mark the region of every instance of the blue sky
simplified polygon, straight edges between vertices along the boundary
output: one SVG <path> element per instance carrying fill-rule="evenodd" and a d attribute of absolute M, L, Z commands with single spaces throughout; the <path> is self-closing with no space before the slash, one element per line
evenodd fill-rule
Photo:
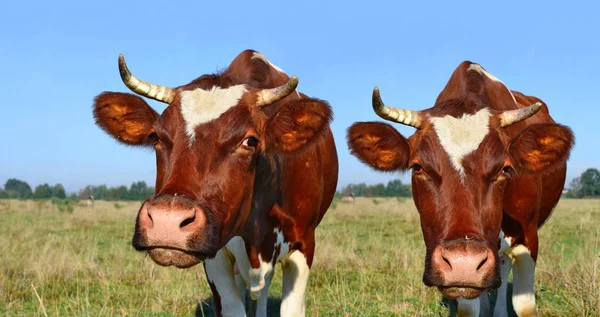
<path fill-rule="evenodd" d="M 347 1 L 248 1 L 236 3 L 225 1 L 10 1 L 2 5 L 0 16 L 0 86 L 2 90 L 0 124 L 0 184 L 13 177 L 22 179 L 34 186 L 44 182 L 64 184 L 68 191 L 75 191 L 87 184 L 126 185 L 141 179 L 153 185 L 155 177 L 155 161 L 152 151 L 120 146 L 94 125 L 91 109 L 93 97 L 103 91 L 127 91 L 118 75 L 117 58 L 119 53 L 125 54 L 131 71 L 142 79 L 169 86 L 184 84 L 200 75 L 224 68 L 242 50 L 250 48 L 260 51 L 289 74 L 300 77 L 299 91 L 330 101 L 336 114 L 332 127 L 336 139 L 340 161 L 340 185 L 362 182 L 374 183 L 405 176 L 375 172 L 348 154 L 344 131 L 355 121 L 380 120 L 371 110 L 370 101 L 373 86 L 379 86 L 385 101 L 392 105 L 418 110 L 430 107 L 458 64 L 464 60 L 478 62 L 513 89 L 542 98 L 548 105 L 555 120 L 572 127 L 578 140 L 569 163 L 568 180 L 590 167 L 600 168 L 599 123 L 600 76 L 599 3 L 590 1 L 556 4 L 545 2 L 437 2 L 366 1 L 353 4 Z M 400 132 L 407 136 L 415 129 L 398 126 Z M 165 107 L 162 103 L 149 102 L 160 113 Z"/>

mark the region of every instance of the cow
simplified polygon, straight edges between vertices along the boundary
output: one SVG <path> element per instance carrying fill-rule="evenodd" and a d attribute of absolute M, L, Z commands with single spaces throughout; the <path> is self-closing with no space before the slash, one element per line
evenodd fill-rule
<path fill-rule="evenodd" d="M 431 108 L 420 111 L 412 111 L 385 105 L 376 86 L 373 91 L 372 101 L 374 110 L 381 118 L 416 128 L 416 132 L 407 139 L 390 125 L 379 122 L 356 122 L 347 131 L 348 146 L 354 156 L 378 171 L 412 171 L 412 190 L 415 204 L 419 213 L 426 251 L 423 281 L 425 285 L 437 287 L 442 294 L 450 299 L 458 299 L 458 314 L 464 316 L 490 315 L 487 305 L 487 289 L 499 288 L 497 303 L 494 309 L 494 316 L 506 316 L 507 277 L 512 266 L 514 281 L 512 302 L 518 316 L 532 316 L 536 314 L 534 286 L 534 273 L 538 252 L 538 230 L 550 216 L 561 195 L 566 175 L 566 163 L 574 142 L 574 135 L 568 127 L 555 123 L 542 100 L 512 90 L 478 64 L 466 61 L 458 66 Z"/>
<path fill-rule="evenodd" d="M 87 197 L 86 202 L 86 207 L 89 209 L 93 209 L 94 203 L 94 197 L 90 195 L 90 196 Z"/>
<path fill-rule="evenodd" d="M 355 197 L 354 193 L 349 193 L 342 198 L 342 202 L 348 203 L 350 204 L 354 204 L 355 202 Z"/>
<path fill-rule="evenodd" d="M 333 115 L 329 103 L 295 91 L 299 80 L 294 76 L 290 77 L 258 51 L 246 50 L 239 54 L 224 71 L 199 77 L 187 84 L 173 88 L 142 81 L 130 72 L 121 54 L 118 61 L 121 78 L 127 87 L 138 95 L 157 100 L 168 105 L 160 115 L 139 96 L 116 92 L 103 92 L 95 98 L 93 112 L 97 125 L 121 144 L 155 149 L 157 173 L 154 197 L 143 202 L 138 212 L 132 243 L 135 250 L 147 252 L 158 265 L 187 268 L 202 262 L 212 291 L 218 316 L 246 316 L 245 301 L 249 289 L 254 316 L 266 316 L 268 290 L 276 263 L 282 263 L 283 277 L 281 316 L 304 316 L 306 287 L 315 249 L 315 229 L 322 219 L 335 194 L 338 176 L 338 162 L 335 144 L 329 125 Z"/>

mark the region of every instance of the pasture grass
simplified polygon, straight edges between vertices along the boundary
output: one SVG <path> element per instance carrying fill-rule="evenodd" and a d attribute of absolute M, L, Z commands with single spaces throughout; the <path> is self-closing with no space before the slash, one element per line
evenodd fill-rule
<path fill-rule="evenodd" d="M 93 211 L 82 204 L 73 206 L 73 213 L 60 212 L 56 205 L 41 201 L 0 200 L 0 316 L 211 316 L 211 294 L 201 265 L 185 270 L 156 266 L 146 255 L 134 251 L 130 243 L 139 202 L 96 202 Z M 424 249 L 418 215 L 412 200 L 389 198 L 356 198 L 355 205 L 338 201 L 325 217 L 317 232 L 317 248 L 307 294 L 307 316 L 445 316 L 449 313 L 436 290 L 425 287 L 421 281 L 423 266 Z M 539 316 L 600 316 L 600 200 L 574 200 L 562 199 L 553 216 L 540 232 L 540 252 L 536 274 L 536 285 Z M 278 316 L 281 291 L 281 271 L 278 267 L 270 292 L 269 315 Z"/>

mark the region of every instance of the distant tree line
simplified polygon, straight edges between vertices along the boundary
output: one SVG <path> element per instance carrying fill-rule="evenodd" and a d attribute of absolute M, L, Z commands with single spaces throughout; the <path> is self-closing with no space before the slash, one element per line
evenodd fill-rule
<path fill-rule="evenodd" d="M 80 190 L 78 194 L 73 193 L 67 196 L 66 192 L 62 184 L 51 186 L 47 183 L 36 186 L 33 190 L 27 182 L 13 178 L 6 181 L 4 188 L 0 188 L 0 199 L 50 199 L 54 198 L 63 199 L 68 198 L 76 200 L 92 196 L 96 199 L 105 200 L 120 200 L 141 201 L 153 196 L 155 191 L 154 187 L 150 187 L 143 181 L 133 182 L 130 187 L 124 185 L 113 187 L 102 185 L 97 186 L 89 185 Z M 347 185 L 337 192 L 337 196 L 347 196 L 351 194 L 364 197 L 412 197 L 411 186 L 397 179 L 388 182 L 386 186 L 382 183 L 368 186 L 364 183 Z M 563 195 L 570 198 L 577 198 L 600 197 L 600 171 L 595 168 L 589 168 L 578 177 L 573 179 Z"/>
<path fill-rule="evenodd" d="M 0 198 L 25 199 L 46 199 L 57 198 L 62 199 L 66 198 L 66 193 L 62 184 L 58 184 L 51 186 L 47 183 L 36 186 L 34 190 L 32 190 L 29 184 L 23 181 L 14 178 L 6 181 L 4 185 L 4 189 L 0 189 Z"/>
<path fill-rule="evenodd" d="M 73 200 L 86 199 L 92 195 L 94 199 L 107 200 L 120 200 L 141 201 L 153 196 L 155 191 L 154 187 L 150 187 L 143 181 L 136 182 L 132 183 L 130 187 L 125 186 L 109 187 L 105 185 L 101 185 L 97 186 L 89 185 L 79 191 L 79 193 L 73 193 L 67 196 L 66 192 L 62 184 L 58 184 L 51 186 L 48 184 L 37 185 L 33 191 L 27 182 L 13 178 L 8 180 L 5 184 L 3 189 L 0 187 L 0 199 L 51 199 L 55 198 L 62 199 L 68 198 Z"/>
<path fill-rule="evenodd" d="M 5 184 L 3 189 L 0 190 L 0 198 L 10 198 L 27 199 L 31 198 L 33 192 L 30 186 L 25 182 L 21 181 L 17 179 L 9 179 Z"/>
<path fill-rule="evenodd" d="M 388 181 L 387 186 L 382 183 L 377 184 L 373 185 L 366 185 L 365 183 L 355 184 L 349 184 L 342 188 L 341 192 L 338 193 L 338 195 L 347 196 L 354 193 L 354 196 L 369 197 L 412 197 L 411 186 L 408 184 L 404 184 L 398 179 Z"/>
<path fill-rule="evenodd" d="M 594 168 L 590 168 L 585 171 L 578 177 L 574 178 L 570 183 L 567 191 L 565 194 L 566 197 L 573 198 L 579 198 L 600 197 L 600 171 Z"/>
<path fill-rule="evenodd" d="M 79 197 L 83 199 L 92 196 L 96 199 L 112 201 L 116 200 L 135 201 L 140 201 L 145 200 L 153 196 L 155 191 L 154 187 L 150 187 L 143 181 L 139 181 L 131 184 L 129 188 L 127 186 L 123 185 L 115 187 L 109 187 L 105 185 L 101 185 L 97 186 L 89 185 L 79 191 Z"/>

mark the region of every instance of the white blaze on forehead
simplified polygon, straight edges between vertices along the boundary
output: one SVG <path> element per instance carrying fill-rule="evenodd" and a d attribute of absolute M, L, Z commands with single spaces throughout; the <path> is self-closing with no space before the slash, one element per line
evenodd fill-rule
<path fill-rule="evenodd" d="M 260 59 L 262 60 L 269 65 L 279 72 L 284 73 L 284 71 L 280 68 L 274 64 L 269 61 L 263 54 L 258 52 L 254 52 L 251 58 L 252 59 Z"/>
<path fill-rule="evenodd" d="M 465 114 L 461 117 L 457 118 L 448 115 L 443 117 L 436 117 L 430 118 L 441 144 L 447 154 L 454 168 L 462 174 L 464 171 L 462 164 L 463 157 L 477 149 L 489 131 L 489 119 L 491 114 L 487 108 L 485 108 L 472 115 Z"/>
<path fill-rule="evenodd" d="M 518 105 L 518 104 L 514 96 L 508 87 L 499 79 L 485 70 L 481 65 L 473 63 L 468 67 L 467 71 L 475 71 L 487 77 L 493 81 L 501 84 L 508 92 L 512 98 L 514 102 Z"/>
<path fill-rule="evenodd" d="M 194 90 L 180 92 L 181 112 L 186 124 L 186 131 L 192 142 L 195 137 L 195 130 L 197 126 L 216 119 L 232 107 L 236 105 L 247 90 L 245 85 L 238 85 L 227 88 L 223 88 L 215 86 L 209 90 L 205 90 L 198 88 Z"/>

